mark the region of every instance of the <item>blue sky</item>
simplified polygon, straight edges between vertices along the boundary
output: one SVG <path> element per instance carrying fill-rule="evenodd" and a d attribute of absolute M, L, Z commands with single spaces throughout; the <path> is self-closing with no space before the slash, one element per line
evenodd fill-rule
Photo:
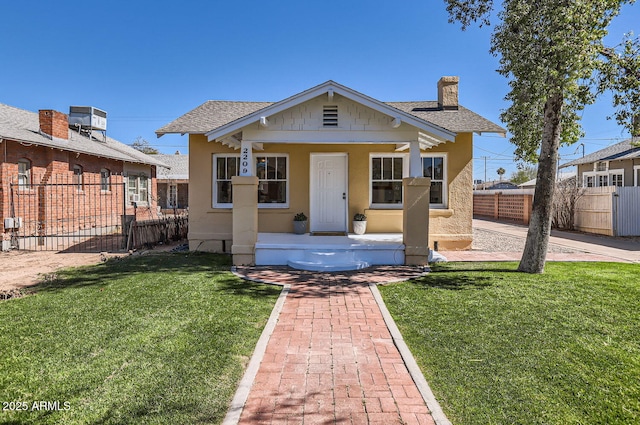
<path fill-rule="evenodd" d="M 341 0 L 223 1 L 111 0 L 99 2 L 78 1 L 6 0 L 0 2 L 2 29 L 0 40 L 0 102 L 28 110 L 54 109 L 67 113 L 70 105 L 92 105 L 108 112 L 108 135 L 128 145 L 140 135 L 163 153 L 188 152 L 187 136 L 165 136 L 157 140 L 155 130 L 207 100 L 278 101 L 330 79 L 382 101 L 436 100 L 436 82 L 443 75 L 460 75 L 460 104 L 501 125 L 499 112 L 508 106 L 503 99 L 508 90 L 507 81 L 495 72 L 499 60 L 488 53 L 491 29 L 472 28 L 462 33 L 458 24 L 448 24 L 444 1 L 436 0 L 379 1 Z M 627 132 L 605 117 L 612 112 L 609 99 L 603 97 L 597 105 L 588 107 L 583 116 L 585 150 L 587 154 L 629 137 Z M 484 179 L 486 158 L 488 180 L 497 178 L 496 169 L 504 167 L 509 177 L 516 168 L 509 139 L 491 135 L 475 138 L 474 179 Z M 627 31 L 639 33 L 640 5 L 626 6 L 609 31 L 611 44 L 616 44 Z M 562 163 L 583 154 L 578 144 L 560 150 Z"/>

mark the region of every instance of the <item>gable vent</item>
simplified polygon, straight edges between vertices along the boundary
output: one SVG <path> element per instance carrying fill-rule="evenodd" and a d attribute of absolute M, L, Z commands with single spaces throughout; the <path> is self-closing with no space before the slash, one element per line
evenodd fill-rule
<path fill-rule="evenodd" d="M 338 105 L 323 105 L 323 127 L 338 127 Z"/>

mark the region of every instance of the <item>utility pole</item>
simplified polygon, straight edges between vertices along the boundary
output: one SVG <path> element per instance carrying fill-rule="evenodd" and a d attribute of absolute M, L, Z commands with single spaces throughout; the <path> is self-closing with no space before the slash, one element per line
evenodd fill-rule
<path fill-rule="evenodd" d="M 487 182 L 487 156 L 483 156 L 482 158 L 484 159 L 484 179 L 483 190 L 486 190 Z"/>

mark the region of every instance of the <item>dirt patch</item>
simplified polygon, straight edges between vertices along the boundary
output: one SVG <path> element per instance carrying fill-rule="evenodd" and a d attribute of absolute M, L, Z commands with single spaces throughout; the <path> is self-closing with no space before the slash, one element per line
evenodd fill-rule
<path fill-rule="evenodd" d="M 139 254 L 146 251 L 139 251 L 135 253 L 76 253 L 45 251 L 26 251 L 15 250 L 7 252 L 0 252 L 0 293 L 11 294 L 18 293 L 20 289 L 32 286 L 44 280 L 53 273 L 61 269 L 86 265 L 98 264 L 114 257 L 124 257 L 134 254 Z M 152 251 L 166 251 L 175 248 L 179 243 L 156 246 Z"/>

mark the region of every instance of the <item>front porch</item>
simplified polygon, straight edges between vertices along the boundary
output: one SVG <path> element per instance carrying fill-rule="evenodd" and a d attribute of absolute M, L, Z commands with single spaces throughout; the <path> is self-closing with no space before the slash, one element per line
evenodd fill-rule
<path fill-rule="evenodd" d="M 336 236 L 317 236 L 309 234 L 298 235 L 287 233 L 258 233 L 257 241 L 255 245 L 255 265 L 287 265 L 294 268 L 315 271 L 335 271 L 356 270 L 375 265 L 400 265 L 405 264 L 405 247 L 402 233 L 375 234 Z"/>

